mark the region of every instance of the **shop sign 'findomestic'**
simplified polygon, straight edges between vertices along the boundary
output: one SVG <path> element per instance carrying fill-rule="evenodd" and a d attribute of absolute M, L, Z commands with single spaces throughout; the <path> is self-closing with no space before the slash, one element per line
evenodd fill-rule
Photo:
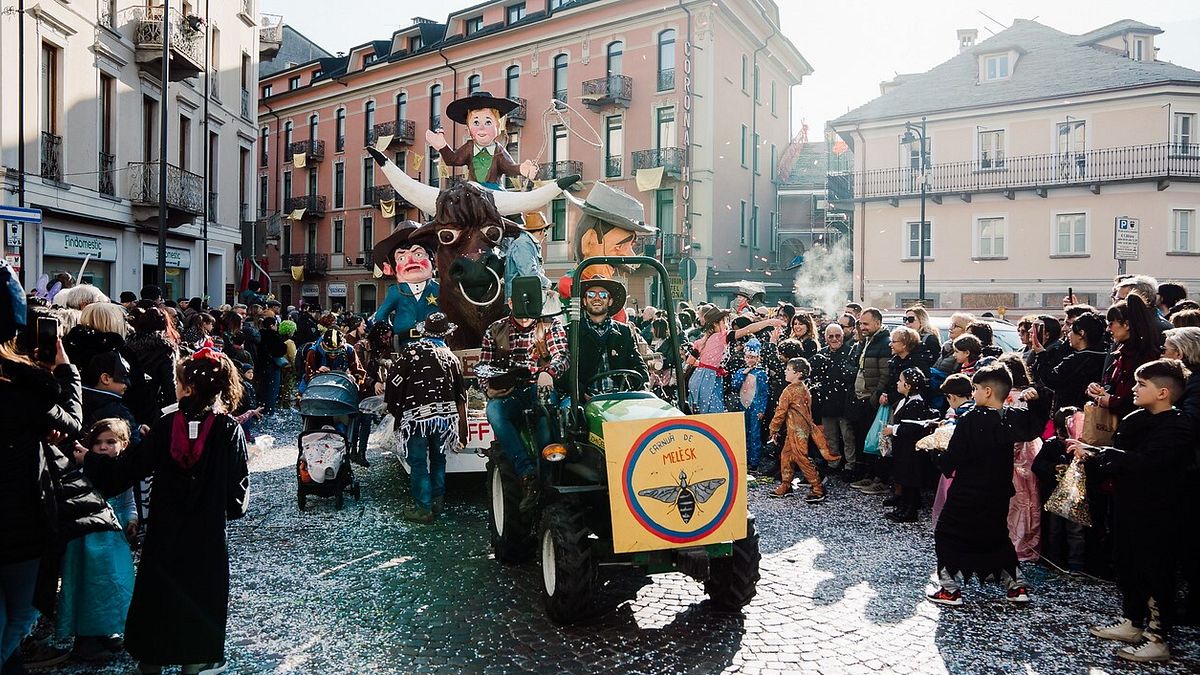
<path fill-rule="evenodd" d="M 191 268 L 191 251 L 187 249 L 172 247 L 165 248 L 165 267 L 172 268 Z M 152 244 L 143 244 L 143 265 L 157 266 L 157 246 Z"/>
<path fill-rule="evenodd" d="M 347 282 L 329 282 L 327 285 L 327 292 L 330 297 L 347 297 Z"/>
<path fill-rule="evenodd" d="M 77 258 L 82 259 L 89 256 L 94 260 L 109 262 L 116 261 L 118 244 L 116 239 L 104 237 L 98 237 L 84 234 L 45 229 L 43 233 L 43 255 L 49 257 Z"/>
<path fill-rule="evenodd" d="M 304 283 L 301 288 L 302 297 L 319 297 L 320 292 L 319 285 L 315 283 Z"/>

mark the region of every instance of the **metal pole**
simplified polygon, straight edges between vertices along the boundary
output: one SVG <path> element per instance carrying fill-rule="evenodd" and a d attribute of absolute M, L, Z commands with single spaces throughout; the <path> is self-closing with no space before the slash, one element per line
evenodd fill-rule
<path fill-rule="evenodd" d="M 209 63 L 210 57 L 211 41 L 206 31 L 205 38 L 204 113 L 203 135 L 204 161 L 204 190 L 203 201 L 204 207 L 202 241 L 203 286 L 201 295 L 206 298 L 210 297 L 209 288 L 210 283 L 209 274 L 209 239 L 208 228 L 211 217 L 210 210 L 211 177 L 210 173 L 211 164 L 209 137 L 210 122 L 209 115 L 210 81 L 211 75 Z M 210 22 L 209 0 L 205 0 L 205 21 Z"/>
<path fill-rule="evenodd" d="M 920 141 L 921 192 L 920 197 L 920 218 L 919 251 L 920 255 L 919 268 L 919 301 L 924 307 L 926 304 L 926 288 L 925 267 L 926 251 L 925 246 L 927 230 L 926 213 L 927 174 L 926 151 L 926 121 L 923 116 L 921 124 Z"/>
<path fill-rule="evenodd" d="M 25 0 L 19 0 L 18 5 L 18 113 L 17 117 L 18 121 L 18 207 L 26 207 L 26 149 L 25 119 L 26 111 L 25 56 Z M 20 255 L 21 265 L 20 277 L 23 281 L 27 276 L 24 271 L 30 264 L 26 254 L 27 249 L 24 242 L 25 224 L 21 224 L 22 242 L 17 251 Z"/>
<path fill-rule="evenodd" d="M 160 132 L 159 211 L 157 261 L 157 285 L 165 291 L 166 234 L 167 212 L 167 147 L 168 137 L 167 130 L 168 118 L 167 113 L 169 72 L 170 0 L 163 0 L 162 33 L 162 59 L 160 115 Z"/>

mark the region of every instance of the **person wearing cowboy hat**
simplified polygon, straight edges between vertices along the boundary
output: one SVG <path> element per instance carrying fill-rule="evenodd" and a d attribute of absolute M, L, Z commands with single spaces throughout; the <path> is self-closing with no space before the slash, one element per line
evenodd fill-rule
<path fill-rule="evenodd" d="M 459 452 L 467 441 L 466 390 L 461 363 L 444 341 L 457 327 L 444 313 L 436 312 L 418 324 L 415 329 L 419 337 L 405 345 L 387 375 L 384 400 L 395 421 L 394 431 L 408 462 L 413 505 L 402 512 L 405 520 L 426 524 L 432 523 L 442 510 L 445 488 L 446 451 Z"/>
<path fill-rule="evenodd" d="M 600 277 L 592 277 L 582 282 L 582 313 L 585 320 L 571 323 L 567 330 L 569 339 L 572 332 L 580 331 L 578 359 L 570 365 L 572 369 L 578 368 L 580 386 L 589 390 L 604 391 L 613 389 L 614 382 L 606 378 L 604 382 L 593 383 L 592 379 L 599 373 L 615 370 L 631 370 L 641 374 L 643 387 L 648 381 L 649 373 L 640 354 L 632 330 L 628 324 L 615 320 L 614 316 L 624 305 L 626 298 L 626 288 L 616 280 Z M 622 383 L 632 387 L 632 383 Z"/>
<path fill-rule="evenodd" d="M 442 128 L 426 131 L 426 142 L 439 152 L 442 160 L 446 166 L 468 166 L 470 179 L 494 190 L 504 190 L 503 176 L 515 177 L 521 175 L 532 181 L 538 170 L 537 164 L 529 159 L 517 165 L 506 150 L 496 139 L 504 129 L 502 123 L 503 117 L 521 105 L 512 99 L 495 97 L 485 91 L 478 91 L 466 97 L 454 100 L 447 106 L 446 116 L 456 122 L 467 126 L 470 139 L 455 149 L 450 148 Z"/>
<path fill-rule="evenodd" d="M 513 280 L 519 277 L 536 277 L 543 292 L 543 316 L 552 316 L 560 314 L 563 310 L 558 295 L 552 283 L 545 275 L 542 254 L 542 247 L 547 233 L 552 224 L 541 211 L 533 211 L 522 214 L 524 223 L 520 224 L 520 231 L 517 236 L 507 241 L 507 246 L 504 270 L 505 274 L 505 297 L 513 298 Z"/>
<path fill-rule="evenodd" d="M 398 346 L 416 338 L 415 325 L 438 311 L 439 285 L 433 278 L 433 243 L 418 233 L 420 225 L 413 221 L 403 221 L 394 231 L 375 246 L 373 252 L 374 265 L 386 276 L 393 276 L 397 282 L 389 287 L 383 301 L 374 315 L 374 321 L 390 321 Z"/>

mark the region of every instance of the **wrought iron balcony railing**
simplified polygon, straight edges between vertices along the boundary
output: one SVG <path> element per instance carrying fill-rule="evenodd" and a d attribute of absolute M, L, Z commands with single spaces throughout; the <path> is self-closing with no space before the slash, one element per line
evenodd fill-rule
<path fill-rule="evenodd" d="M 661 92 L 673 90 L 675 86 L 675 69 L 672 68 L 659 70 L 657 74 L 657 91 Z"/>
<path fill-rule="evenodd" d="M 575 160 L 564 160 L 541 165 L 536 176 L 536 180 L 552 180 L 573 175 L 583 176 L 583 165 L 581 161 Z"/>
<path fill-rule="evenodd" d="M 373 187 L 370 202 L 373 206 L 379 207 L 382 202 L 393 199 L 395 200 L 395 207 L 398 212 L 413 207 L 409 201 L 397 193 L 392 185 L 378 185 Z"/>
<path fill-rule="evenodd" d="M 185 212 L 192 215 L 202 215 L 204 211 L 204 184 L 203 177 L 174 165 L 167 164 L 167 185 L 165 201 L 169 208 Z M 130 186 L 129 198 L 134 205 L 143 206 L 158 206 L 160 199 L 159 195 L 160 179 L 160 162 L 130 162 L 128 166 Z"/>
<path fill-rule="evenodd" d="M 203 68 L 204 54 L 204 21 L 196 16 L 185 16 L 182 12 L 172 9 L 167 18 L 167 43 L 173 54 L 170 65 L 170 80 L 177 81 L 199 75 Z M 161 53 L 164 40 L 163 7 L 132 7 L 121 12 L 133 27 L 133 41 L 137 49 L 137 59 L 140 65 L 156 72 L 155 68 L 161 68 Z"/>
<path fill-rule="evenodd" d="M 631 167 L 633 170 L 664 167 L 664 174 L 676 178 L 682 177 L 686 161 L 686 154 L 683 148 L 675 147 L 660 148 L 631 152 Z"/>
<path fill-rule="evenodd" d="M 375 124 L 368 137 L 368 143 L 373 147 L 381 137 L 392 136 L 388 148 L 411 144 L 415 141 L 415 124 L 414 120 L 400 119 Z"/>
<path fill-rule="evenodd" d="M 660 247 L 660 259 L 665 264 L 669 264 L 678 263 L 687 251 L 684 236 L 680 234 L 666 233 L 661 236 Z"/>
<path fill-rule="evenodd" d="M 599 107 L 613 105 L 629 106 L 632 98 L 633 91 L 632 78 L 625 75 L 611 74 L 605 77 L 582 82 L 583 102 L 590 107 Z"/>
<path fill-rule="evenodd" d="M 618 156 L 610 156 L 605 159 L 605 178 L 616 178 L 622 176 L 622 157 Z"/>
<path fill-rule="evenodd" d="M 1094 186 L 1107 183 L 1147 180 L 1200 180 L 1200 144 L 1161 143 L 1061 153 L 1005 157 L 999 160 L 953 162 L 936 164 L 928 168 L 927 194 L 935 195 L 1077 186 Z M 885 199 L 920 195 L 922 182 L 920 170 L 904 167 L 851 172 L 834 172 L 827 176 L 827 190 L 832 200 L 869 199 Z"/>
<path fill-rule="evenodd" d="M 260 19 L 259 36 L 259 43 L 260 59 L 269 59 L 277 54 L 282 44 L 283 24 L 283 16 L 268 14 L 262 14 Z"/>
<path fill-rule="evenodd" d="M 40 175 L 44 178 L 61 182 L 63 177 L 62 146 L 62 137 L 52 133 L 43 131 L 41 135 L 41 160 Z"/>
<path fill-rule="evenodd" d="M 507 114 L 505 118 L 508 126 L 521 127 L 525 124 L 527 116 L 527 103 L 526 99 L 519 97 L 509 97 L 520 105 L 516 108 Z"/>
<path fill-rule="evenodd" d="M 218 222 L 219 208 L 219 201 L 218 194 L 215 190 L 208 193 L 208 219 L 212 222 Z"/>
<path fill-rule="evenodd" d="M 283 256 L 283 262 L 288 267 L 302 267 L 307 272 L 326 272 L 329 268 L 329 254 L 307 253 L 305 254 L 294 254 Z"/>
<path fill-rule="evenodd" d="M 102 194 L 110 196 L 115 196 L 115 155 L 101 151 L 98 154 L 98 191 Z"/>
<path fill-rule="evenodd" d="M 306 195 L 292 197 L 287 200 L 286 207 L 287 214 L 290 214 L 300 209 L 304 209 L 304 217 L 320 217 L 325 215 L 327 207 L 327 198 L 322 195 Z"/>
<path fill-rule="evenodd" d="M 209 94 L 213 101 L 218 103 L 222 102 L 222 97 L 220 91 L 220 84 L 221 80 L 219 70 L 215 68 L 213 68 L 209 76 Z"/>
<path fill-rule="evenodd" d="M 290 159 L 296 155 L 303 154 L 308 162 L 321 162 L 325 157 L 325 144 L 323 140 L 303 140 L 301 141 L 295 141 L 290 144 L 288 150 L 288 158 Z"/>
<path fill-rule="evenodd" d="M 247 120 L 251 120 L 250 101 L 250 92 L 245 89 L 241 89 L 241 116 Z"/>

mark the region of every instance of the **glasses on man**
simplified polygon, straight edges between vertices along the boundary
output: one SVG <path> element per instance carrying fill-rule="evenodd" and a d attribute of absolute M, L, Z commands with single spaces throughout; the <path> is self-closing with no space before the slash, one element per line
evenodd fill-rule
<path fill-rule="evenodd" d="M 585 292 L 586 299 L 607 299 L 610 297 L 610 293 L 605 290 L 589 290 Z"/>
<path fill-rule="evenodd" d="M 915 323 L 917 319 L 916 318 L 915 316 L 905 316 L 903 320 L 905 324 L 906 323 Z"/>

